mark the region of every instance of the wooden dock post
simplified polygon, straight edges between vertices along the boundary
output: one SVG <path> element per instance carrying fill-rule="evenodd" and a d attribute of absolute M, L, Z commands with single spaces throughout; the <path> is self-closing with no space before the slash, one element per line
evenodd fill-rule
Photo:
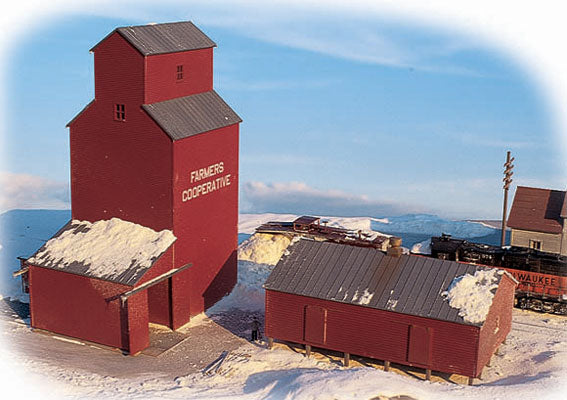
<path fill-rule="evenodd" d="M 431 379 L 431 369 L 426 369 L 426 380 L 430 381 Z"/>
<path fill-rule="evenodd" d="M 471 386 L 473 385 L 473 379 L 475 378 L 471 377 L 468 377 L 468 385 Z"/>
<path fill-rule="evenodd" d="M 350 361 L 350 354 L 345 352 L 344 355 L 344 365 L 345 367 L 349 367 Z"/>
<path fill-rule="evenodd" d="M 305 356 L 309 358 L 311 353 L 311 345 L 306 344 L 305 347 L 305 352 L 306 350 Z"/>
<path fill-rule="evenodd" d="M 384 361 L 384 371 L 388 372 L 390 368 L 390 361 Z"/>
<path fill-rule="evenodd" d="M 268 349 L 270 349 L 270 351 L 273 347 L 273 339 L 272 337 L 268 337 Z"/>

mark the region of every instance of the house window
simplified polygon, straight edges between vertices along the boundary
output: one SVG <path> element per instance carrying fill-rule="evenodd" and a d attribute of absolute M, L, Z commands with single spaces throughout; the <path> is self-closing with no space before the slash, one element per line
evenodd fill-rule
<path fill-rule="evenodd" d="M 177 65 L 176 70 L 176 78 L 179 82 L 179 80 L 183 80 L 184 76 L 183 65 Z"/>
<path fill-rule="evenodd" d="M 125 121 L 125 105 L 123 104 L 115 104 L 114 115 L 114 119 L 118 121 Z"/>
<path fill-rule="evenodd" d="M 532 240 L 530 239 L 529 243 L 529 247 L 536 250 L 541 250 L 541 241 L 536 240 Z"/>

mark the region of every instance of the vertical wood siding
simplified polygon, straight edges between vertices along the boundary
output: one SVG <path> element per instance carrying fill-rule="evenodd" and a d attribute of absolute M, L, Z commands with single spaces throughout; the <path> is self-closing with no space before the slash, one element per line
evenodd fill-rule
<path fill-rule="evenodd" d="M 417 317 L 352 305 L 266 290 L 266 311 L 265 336 L 296 343 L 309 344 L 314 346 L 382 360 L 468 376 L 476 376 L 479 327 Z M 304 323 L 305 309 L 307 307 L 320 307 L 326 310 L 327 319 L 325 345 L 305 340 L 304 331 Z M 408 354 L 409 339 L 411 329 L 427 333 L 425 341 L 429 340 L 430 350 L 424 353 Z"/>

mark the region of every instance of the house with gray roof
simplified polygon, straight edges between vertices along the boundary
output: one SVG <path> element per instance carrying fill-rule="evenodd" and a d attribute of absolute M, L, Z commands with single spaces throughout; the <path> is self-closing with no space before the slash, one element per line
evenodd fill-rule
<path fill-rule="evenodd" d="M 529 248 L 541 251 L 563 255 L 567 255 L 567 195 L 566 191 L 521 186 L 517 186 L 507 225 L 511 230 L 511 245 L 521 247 Z"/>

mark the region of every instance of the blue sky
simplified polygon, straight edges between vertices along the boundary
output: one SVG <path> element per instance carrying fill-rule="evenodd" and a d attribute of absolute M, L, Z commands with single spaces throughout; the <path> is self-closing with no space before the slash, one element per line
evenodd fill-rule
<path fill-rule="evenodd" d="M 219 45 L 215 50 L 215 88 L 244 120 L 241 126 L 241 212 L 281 212 L 381 216 L 417 212 L 432 213 L 451 218 L 499 218 L 501 211 L 501 172 L 506 150 L 511 150 L 516 158 L 515 184 L 564 189 L 567 182 L 560 171 L 563 165 L 546 101 L 531 76 L 488 43 L 452 30 L 369 14 L 336 12 L 332 9 L 291 7 L 281 9 L 244 3 L 237 7 L 197 2 L 187 7 L 172 1 L 159 9 L 145 3 L 136 8 L 62 15 L 32 26 L 6 59 L 4 86 L 6 101 L 3 174 L 4 208 L 68 207 L 69 164 L 67 123 L 93 96 L 93 59 L 88 50 L 117 26 L 190 19 Z"/>

